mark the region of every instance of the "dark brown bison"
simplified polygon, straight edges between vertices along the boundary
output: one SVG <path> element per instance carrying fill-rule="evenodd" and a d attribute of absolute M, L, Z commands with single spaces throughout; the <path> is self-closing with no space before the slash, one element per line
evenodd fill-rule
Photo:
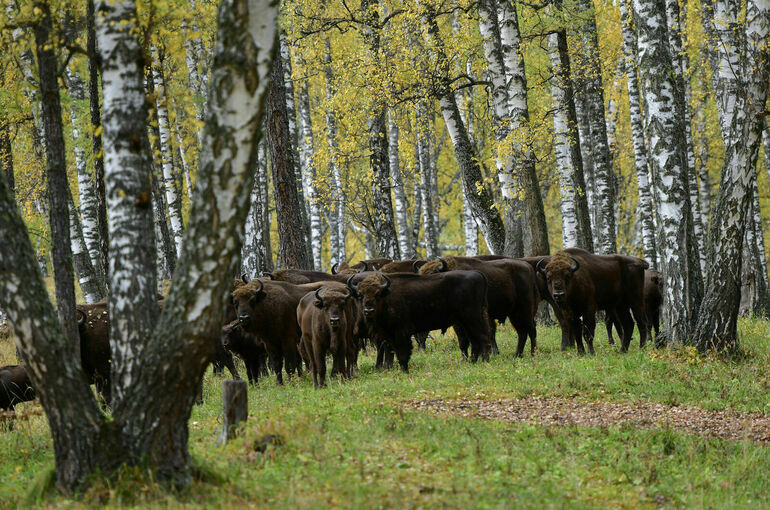
<path fill-rule="evenodd" d="M 334 274 L 327 273 L 320 271 L 305 270 L 297 269 L 279 269 L 264 275 L 275 281 L 282 281 L 298 285 L 317 282 L 330 281 L 334 281 L 344 283 L 351 273 L 357 273 L 358 271 L 352 269 L 346 273 Z"/>
<path fill-rule="evenodd" d="M 326 355 L 331 353 L 333 361 L 332 374 L 337 373 L 345 377 L 351 377 L 355 360 L 350 360 L 350 354 L 358 352 L 354 344 L 354 329 L 356 322 L 355 311 L 351 291 L 342 284 L 327 284 L 306 295 L 301 299 L 296 311 L 298 322 L 301 328 L 301 336 L 300 351 L 312 370 L 315 389 L 326 385 Z"/>
<path fill-rule="evenodd" d="M 536 331 L 535 316 L 539 300 L 536 285 L 535 269 L 525 262 L 507 258 L 501 258 L 482 260 L 472 257 L 462 257 L 449 256 L 426 263 L 420 270 L 420 275 L 461 269 L 478 271 L 485 275 L 488 281 L 487 297 L 492 353 L 498 352 L 495 336 L 496 330 L 496 321 L 504 323 L 506 319 L 510 320 L 518 335 L 518 343 L 515 356 L 521 357 L 528 335 L 530 339 L 532 355 L 536 347 Z"/>
<path fill-rule="evenodd" d="M 359 275 L 348 281 L 349 288 L 361 301 L 365 320 L 376 341 L 387 343 L 392 347 L 403 371 L 407 372 L 412 349 L 411 337 L 414 333 L 436 330 L 444 331 L 453 326 L 459 337 L 465 335 L 471 347 L 471 360 L 475 361 L 480 357 L 488 361 L 490 344 L 487 311 L 487 278 L 477 271 L 451 271 L 423 276 L 418 274 L 396 273 L 389 275 L 382 273 L 370 274 L 361 279 Z"/>
<path fill-rule="evenodd" d="M 301 366 L 298 350 L 300 331 L 296 318 L 296 310 L 300 300 L 306 294 L 319 288 L 324 282 L 297 285 L 287 282 L 255 279 L 233 291 L 232 297 L 238 319 L 246 332 L 253 336 L 264 345 L 268 354 L 270 366 L 275 373 L 278 384 L 283 384 L 283 368 L 289 376 L 295 371 L 301 375 Z"/>
<path fill-rule="evenodd" d="M 245 331 L 240 321 L 237 318 L 232 320 L 223 327 L 221 335 L 221 344 L 226 350 L 236 353 L 244 362 L 246 369 L 248 380 L 250 384 L 256 384 L 260 377 L 267 376 L 267 361 L 268 357 L 264 345 L 253 336 Z"/>
<path fill-rule="evenodd" d="M 651 336 L 654 329 L 656 339 L 659 333 L 660 311 L 663 300 L 663 280 L 662 275 L 659 271 L 645 269 L 644 292 L 644 304 L 648 327 L 648 332 Z M 606 326 L 609 343 L 614 345 L 614 340 L 612 336 L 612 327 L 613 325 L 622 337 L 622 326 L 615 313 L 611 317 L 607 317 Z"/>
<path fill-rule="evenodd" d="M 360 272 L 365 271 L 374 271 L 378 270 L 387 264 L 393 261 L 392 259 L 388 258 L 373 258 L 375 259 L 362 260 L 350 267 Z"/>
<path fill-rule="evenodd" d="M 23 365 L 9 365 L 0 368 L 0 411 L 13 411 L 16 404 L 33 400 L 37 397 L 29 377 Z"/>
<path fill-rule="evenodd" d="M 623 336 L 620 350 L 626 352 L 630 344 L 633 322 L 629 310 L 633 311 L 640 333 L 640 346 L 645 345 L 647 329 L 644 308 L 644 270 L 649 266 L 646 262 L 635 257 L 620 255 L 596 255 L 577 248 L 571 248 L 558 252 L 549 258 L 544 258 L 538 265 L 538 270 L 546 279 L 548 290 L 563 318 L 563 326 L 567 328 L 568 336 L 576 342 L 578 353 L 585 353 L 582 338 L 584 333 L 589 353 L 594 354 L 593 343 L 597 311 L 604 310 L 611 314 L 616 314 L 622 326 Z M 562 349 L 566 348 L 563 337 Z"/>
<path fill-rule="evenodd" d="M 397 273 L 401 272 L 414 273 L 418 273 L 420 269 L 428 261 L 419 259 L 406 259 L 408 260 L 392 261 L 382 266 L 379 270 L 384 273 Z"/>

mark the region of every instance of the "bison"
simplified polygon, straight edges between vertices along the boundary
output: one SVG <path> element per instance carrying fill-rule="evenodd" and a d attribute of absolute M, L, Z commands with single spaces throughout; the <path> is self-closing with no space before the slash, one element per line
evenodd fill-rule
<path fill-rule="evenodd" d="M 411 334 L 439 329 L 443 332 L 453 326 L 459 337 L 465 336 L 471 346 L 471 360 L 475 361 L 480 357 L 488 361 L 490 343 L 487 310 L 487 278 L 479 271 L 464 271 L 460 270 L 422 276 L 417 274 L 397 273 L 390 275 L 383 273 L 369 274 L 356 283 L 357 276 L 348 281 L 348 287 L 360 299 L 365 320 L 376 341 L 387 343 L 392 347 L 403 371 L 408 373 L 408 365 L 412 350 Z"/>
<path fill-rule="evenodd" d="M 296 308 L 304 295 L 319 288 L 324 282 L 319 282 L 297 285 L 287 282 L 255 279 L 233 291 L 232 297 L 237 316 L 245 331 L 263 343 L 268 354 L 270 366 L 275 373 L 278 384 L 283 384 L 282 372 L 284 368 L 289 376 L 295 371 L 301 375 L 301 367 L 298 350 L 300 331 L 296 318 Z"/>
<path fill-rule="evenodd" d="M 333 274 L 327 273 L 320 271 L 293 269 L 280 269 L 264 275 L 275 281 L 282 281 L 298 285 L 317 282 L 325 282 L 332 281 L 344 283 L 353 270 L 347 271 L 345 273 Z M 353 271 L 356 273 L 359 271 Z"/>
<path fill-rule="evenodd" d="M 449 256 L 426 263 L 420 270 L 420 274 L 429 274 L 459 269 L 480 271 L 488 279 L 487 299 L 492 353 L 498 352 L 495 336 L 496 330 L 496 320 L 503 324 L 508 318 L 517 332 L 518 342 L 515 356 L 520 357 L 523 353 L 527 338 L 530 338 L 532 355 L 536 347 L 536 331 L 535 316 L 539 300 L 536 285 L 535 270 L 527 263 L 513 259 L 501 258 L 482 260 L 472 257 L 462 257 Z"/>
<path fill-rule="evenodd" d="M 408 260 L 392 261 L 382 266 L 379 270 L 384 273 L 397 273 L 401 272 L 414 273 L 418 273 L 420 269 L 428 261 L 417 259 L 406 259 Z"/>
<path fill-rule="evenodd" d="M 250 334 L 245 331 L 240 321 L 237 318 L 232 320 L 222 328 L 221 339 L 221 344 L 226 350 L 236 353 L 244 362 L 246 369 L 248 380 L 250 384 L 256 384 L 261 376 L 267 376 L 267 353 L 263 344 Z"/>
<path fill-rule="evenodd" d="M 656 339 L 659 333 L 660 311 L 663 300 L 663 283 L 662 274 L 658 271 L 646 269 L 644 277 L 644 305 L 648 328 L 648 334 L 652 334 L 653 329 Z M 614 345 L 614 340 L 612 336 L 612 327 L 613 325 L 622 337 L 622 327 L 615 313 L 613 316 L 607 318 L 606 325 L 609 343 Z"/>
<path fill-rule="evenodd" d="M 585 353 L 581 336 L 584 332 L 589 353 L 594 354 L 593 339 L 596 324 L 595 315 L 598 310 L 604 310 L 611 314 L 616 314 L 622 326 L 623 336 L 620 351 L 626 352 L 630 344 L 633 322 L 629 313 L 629 308 L 633 313 L 640 331 L 640 346 L 646 342 L 646 318 L 644 312 L 644 271 L 649 265 L 639 258 L 620 255 L 597 255 L 572 247 L 558 252 L 549 258 L 543 258 L 536 267 L 546 280 L 549 293 L 562 314 L 564 327 L 567 331 L 567 338 L 575 340 L 579 354 Z M 567 347 L 563 336 L 562 349 Z"/>
<path fill-rule="evenodd" d="M 36 392 L 23 365 L 9 365 L 0 368 L 0 411 L 13 411 L 16 404 L 36 399 Z"/>
<path fill-rule="evenodd" d="M 376 258 L 374 259 L 362 260 L 350 267 L 360 272 L 369 271 L 374 271 L 378 270 L 387 264 L 393 261 L 392 259 L 388 258 Z"/>
<path fill-rule="evenodd" d="M 354 337 L 356 321 L 356 310 L 351 299 L 352 293 L 344 284 L 328 284 L 307 294 L 301 299 L 296 312 L 301 329 L 301 353 L 311 367 L 315 388 L 325 387 L 326 373 L 326 355 L 331 352 L 333 360 L 333 374 L 338 373 L 345 377 L 351 377 L 355 361 L 350 357 L 357 354 Z"/>

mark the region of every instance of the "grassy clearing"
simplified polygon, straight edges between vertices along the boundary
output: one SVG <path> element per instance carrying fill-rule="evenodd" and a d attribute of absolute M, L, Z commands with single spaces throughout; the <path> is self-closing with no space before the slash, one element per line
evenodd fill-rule
<path fill-rule="evenodd" d="M 586 399 L 623 402 L 653 401 L 669 404 L 770 413 L 770 345 L 770 323 L 743 319 L 740 324 L 745 355 L 740 361 L 705 360 L 689 350 L 639 351 L 637 343 L 629 354 L 621 355 L 608 346 L 602 330 L 595 358 L 560 353 L 557 328 L 540 328 L 538 356 L 511 361 L 515 338 L 507 327 L 501 331 L 501 354 L 488 364 L 463 363 L 451 334 L 428 341 L 428 352 L 414 354 L 410 375 L 373 369 L 373 352 L 362 357 L 359 377 L 345 384 L 333 379 L 328 389 L 316 392 L 308 375 L 279 389 L 272 378 L 249 391 L 250 417 L 241 438 L 221 448 L 212 445 L 221 422 L 221 378 L 208 374 L 204 390 L 204 404 L 195 408 L 191 425 L 191 451 L 205 478 L 181 494 L 165 495 L 141 473 L 129 470 L 111 486 L 99 481 L 78 504 L 50 495 L 44 503 L 51 506 L 110 505 L 204 506 L 293 508 L 346 507 L 567 507 L 765 507 L 770 505 L 770 448 L 758 444 L 704 438 L 664 428 L 644 430 L 628 425 L 603 428 L 565 427 L 557 428 L 437 415 L 404 409 L 403 402 L 413 398 L 450 397 L 493 399 L 538 395 L 579 396 Z M 12 433 L 0 433 L 0 507 L 19 507 L 35 484 L 42 485 L 51 473 L 53 457 L 44 416 L 33 416 Z M 0 364 L 13 362 L 13 346 L 0 342 Z M 280 436 L 279 444 L 264 445 L 264 434 Z"/>

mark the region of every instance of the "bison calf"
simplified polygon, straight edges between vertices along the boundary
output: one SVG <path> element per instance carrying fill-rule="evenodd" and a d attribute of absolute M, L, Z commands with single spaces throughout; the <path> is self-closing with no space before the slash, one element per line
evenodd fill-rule
<path fill-rule="evenodd" d="M 256 384 L 260 377 L 267 376 L 267 353 L 263 344 L 244 330 L 240 321 L 236 319 L 222 327 L 221 340 L 221 344 L 223 348 L 238 355 L 244 362 L 246 368 L 248 380 L 250 384 Z"/>
<path fill-rule="evenodd" d="M 22 365 L 11 365 L 0 368 L 0 411 L 13 411 L 16 404 L 33 400 L 37 397 L 28 375 Z"/>
<path fill-rule="evenodd" d="M 353 329 L 356 321 L 354 305 L 351 301 L 351 292 L 343 285 L 336 286 L 326 285 L 304 296 L 297 307 L 297 320 L 302 330 L 300 351 L 309 364 L 313 374 L 314 386 L 318 388 L 326 385 L 326 355 L 331 352 L 333 360 L 333 373 L 338 373 L 345 377 L 351 377 L 355 361 L 350 359 L 350 355 L 357 351 L 357 345 L 354 349 Z"/>

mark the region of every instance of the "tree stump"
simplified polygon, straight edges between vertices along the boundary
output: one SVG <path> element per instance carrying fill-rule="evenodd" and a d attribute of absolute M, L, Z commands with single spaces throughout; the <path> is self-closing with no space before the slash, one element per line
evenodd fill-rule
<path fill-rule="evenodd" d="M 217 440 L 217 444 L 223 444 L 237 435 L 238 426 L 241 422 L 246 420 L 248 415 L 247 400 L 247 395 L 248 383 L 243 380 L 225 380 L 223 383 L 222 403 L 223 401 L 223 428 L 221 434 Z"/>

